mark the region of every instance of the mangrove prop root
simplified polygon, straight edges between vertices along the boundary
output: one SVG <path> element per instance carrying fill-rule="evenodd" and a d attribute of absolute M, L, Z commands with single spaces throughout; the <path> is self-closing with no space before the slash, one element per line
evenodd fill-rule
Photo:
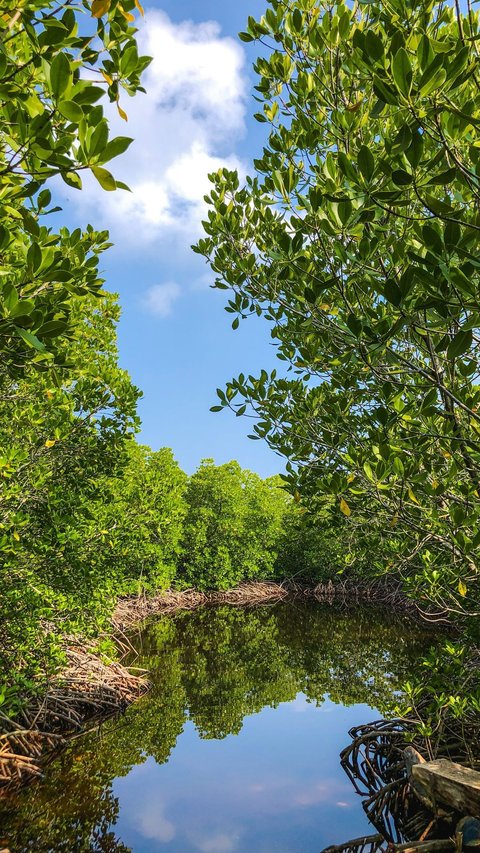
<path fill-rule="evenodd" d="M 307 585 L 291 581 L 279 583 L 271 581 L 246 583 L 226 591 L 215 591 L 203 592 L 193 589 L 183 591 L 167 590 L 156 596 L 143 595 L 133 598 L 122 599 L 118 602 L 113 615 L 113 623 L 118 632 L 132 627 L 150 616 L 172 613 L 178 610 L 188 610 L 209 604 L 227 604 L 245 606 L 273 602 L 300 597 L 338 606 L 348 606 L 359 601 L 365 601 L 394 607 L 398 611 L 418 618 L 418 610 L 415 604 L 407 599 L 398 585 L 382 582 L 366 584 L 355 584 L 348 582 Z"/>
<path fill-rule="evenodd" d="M 454 835 L 460 812 L 438 808 L 429 808 L 418 799 L 408 777 L 405 750 L 414 743 L 420 752 L 427 750 L 425 741 L 418 741 L 414 719 L 378 720 L 349 730 L 352 741 L 340 754 L 341 764 L 357 792 L 362 798 L 364 811 L 378 834 L 355 839 L 341 845 L 328 847 L 323 853 L 434 853 L 447 853 L 456 849 Z M 451 754 L 458 750 L 458 732 L 443 730 L 442 737 L 434 746 L 435 751 Z M 428 743 L 428 750 L 432 751 L 432 743 Z M 471 732 L 474 741 L 476 733 Z"/>
<path fill-rule="evenodd" d="M 41 700 L 34 704 L 30 704 L 23 729 L 16 723 L 0 735 L 0 790 L 16 788 L 41 775 L 43 758 L 63 746 L 68 738 L 80 730 L 86 722 L 103 719 L 122 710 L 146 691 L 147 683 L 143 676 L 134 675 L 118 662 L 105 663 L 92 652 L 72 645 L 67 650 L 67 665 L 63 671 L 51 679 Z"/>

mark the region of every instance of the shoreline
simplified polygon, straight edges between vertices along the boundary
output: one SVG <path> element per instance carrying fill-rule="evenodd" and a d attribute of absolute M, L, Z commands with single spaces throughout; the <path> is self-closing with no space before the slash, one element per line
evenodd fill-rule
<path fill-rule="evenodd" d="M 119 661 L 105 662 L 90 648 L 70 639 L 66 646 L 67 666 L 49 680 L 41 697 L 35 697 L 18 720 L 2 719 L 4 731 L 0 735 L 0 797 L 16 791 L 42 776 L 42 768 L 49 759 L 66 746 L 71 738 L 79 735 L 90 725 L 98 725 L 110 717 L 121 713 L 149 690 L 148 673 L 135 674 Z M 119 600 L 112 615 L 112 636 L 120 651 L 130 649 L 125 633 L 148 618 L 206 606 L 225 604 L 245 607 L 291 600 L 315 601 L 327 604 L 349 606 L 367 603 L 392 608 L 399 614 L 425 622 L 414 603 L 405 597 L 400 588 L 384 583 L 358 585 L 350 582 L 319 584 L 265 581 L 246 583 L 226 591 L 203 592 L 192 589 L 183 591 L 167 590 L 152 596 L 129 597 Z"/>
<path fill-rule="evenodd" d="M 97 724 L 122 711 L 148 691 L 148 680 L 144 674 L 135 675 L 118 661 L 105 662 L 88 648 L 76 643 L 69 644 L 66 650 L 67 666 L 49 680 L 42 696 L 33 698 L 19 718 L 11 720 L 2 715 L 2 732 L 0 736 L 0 796 L 18 790 L 41 776 L 44 763 L 67 745 L 68 740 L 84 731 L 87 725 Z"/>
<path fill-rule="evenodd" d="M 427 618 L 421 614 L 416 604 L 405 596 L 400 587 L 380 582 L 367 584 L 358 584 L 349 582 L 317 584 L 299 583 L 295 581 L 251 581 L 228 590 L 210 591 L 204 592 L 194 589 L 181 591 L 167 590 L 152 596 L 144 595 L 120 599 L 113 613 L 112 622 L 115 629 L 122 632 L 131 628 L 152 616 L 173 613 L 182 610 L 191 610 L 201 606 L 225 604 L 236 606 L 252 606 L 286 600 L 309 600 L 321 603 L 342 603 L 346 605 L 360 603 L 369 603 L 393 607 L 404 615 L 416 616 L 422 621 L 428 622 Z"/>

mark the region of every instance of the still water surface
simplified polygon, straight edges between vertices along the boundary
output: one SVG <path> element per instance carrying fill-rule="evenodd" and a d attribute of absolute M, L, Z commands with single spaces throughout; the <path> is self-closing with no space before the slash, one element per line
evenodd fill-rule
<path fill-rule="evenodd" d="M 317 853 L 327 845 L 373 831 L 362 812 L 361 803 L 339 765 L 338 753 L 348 742 L 348 728 L 389 713 L 395 705 L 401 683 L 414 672 L 420 655 L 434 640 L 426 633 L 369 608 L 347 612 L 320 605 L 283 603 L 247 609 L 223 606 L 181 613 L 151 622 L 134 640 L 141 655 L 136 663 L 150 670 L 153 690 L 122 717 L 75 741 L 68 751 L 48 767 L 43 781 L 0 808 L 0 840 L 8 843 L 11 853 L 158 853 Z"/>

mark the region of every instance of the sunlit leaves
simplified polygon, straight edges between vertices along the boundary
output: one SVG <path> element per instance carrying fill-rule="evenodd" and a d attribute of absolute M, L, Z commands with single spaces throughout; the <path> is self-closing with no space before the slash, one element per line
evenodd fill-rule
<path fill-rule="evenodd" d="M 427 9 L 400 1 L 395 12 L 370 4 L 350 10 L 340 3 L 333 7 L 299 8 L 300 16 L 274 2 L 261 21 L 249 20 L 248 37 L 270 46 L 257 62 L 258 98 L 264 101 L 263 119 L 272 124 L 270 137 L 245 188 L 239 187 L 237 176 L 226 169 L 214 176 L 205 238 L 196 248 L 212 262 L 219 286 L 234 292 L 227 308 L 237 319 L 248 311 L 266 315 L 285 375 L 233 380 L 221 404 L 259 419 L 250 435 L 265 439 L 290 461 L 285 481 L 318 511 L 345 515 L 345 523 L 391 531 L 384 539 L 390 570 L 400 569 L 413 594 L 442 599 L 442 606 L 471 604 L 478 593 L 473 579 L 480 559 L 478 483 L 480 479 L 479 263 L 478 183 L 480 148 L 474 47 L 480 31 L 478 13 L 463 18 L 459 29 L 453 10 L 436 3 Z M 458 592 L 459 573 L 468 585 L 468 600 Z M 292 248 L 296 233 L 302 233 L 298 251 Z M 342 509 L 342 499 L 352 511 L 349 518 Z M 272 106 L 284 104 L 284 115 Z"/>
<path fill-rule="evenodd" d="M 140 76 L 150 60 L 138 54 L 132 22 L 134 5 L 128 0 L 124 7 L 109 0 L 93 0 L 88 17 L 70 7 L 56 6 L 48 0 L 44 3 L 30 2 L 11 21 L 12 34 L 6 41 L 0 56 L 0 89 L 2 96 L 2 165 L 0 250 L 4 252 L 0 274 L 0 329 L 4 369 L 20 373 L 24 364 L 32 360 L 42 369 L 52 365 L 56 357 L 54 338 L 62 336 L 61 325 L 51 325 L 59 320 L 66 332 L 65 294 L 84 295 L 98 290 L 98 285 L 83 267 L 86 254 L 63 266 L 52 258 L 51 248 L 43 252 L 49 239 L 38 221 L 38 216 L 49 212 L 50 191 L 42 188 L 48 180 L 58 174 L 70 188 L 82 189 L 82 171 L 89 166 L 101 186 L 108 191 L 126 187 L 103 165 L 125 151 L 132 140 L 125 137 L 110 138 L 108 124 L 99 101 L 106 96 L 117 105 L 123 88 L 132 96 L 140 86 Z M 3 311 L 2 292 L 9 271 L 23 303 L 14 311 Z M 28 259 L 25 271 L 21 273 L 21 257 Z M 25 300 L 33 300 L 34 304 L 27 313 Z M 17 323 L 8 323 L 8 317 L 16 318 Z M 45 341 L 41 335 L 39 329 L 45 330 Z"/>

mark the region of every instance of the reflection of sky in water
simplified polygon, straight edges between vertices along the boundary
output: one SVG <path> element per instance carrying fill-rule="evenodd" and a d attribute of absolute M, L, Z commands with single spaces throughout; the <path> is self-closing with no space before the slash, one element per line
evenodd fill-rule
<path fill-rule="evenodd" d="M 114 793 L 120 800 L 120 815 L 115 828 L 117 836 L 136 853 L 195 853 L 297 853 L 316 853 L 329 843 L 373 831 L 362 812 L 360 801 L 339 764 L 339 753 L 348 741 L 348 728 L 374 719 L 375 712 L 366 705 L 354 705 L 348 708 L 327 701 L 319 708 L 307 702 L 302 693 L 293 702 L 280 704 L 276 709 L 266 707 L 258 714 L 245 718 L 241 732 L 221 740 L 201 740 L 191 722 L 187 723 L 168 762 L 160 766 L 151 758 L 114 783 Z"/>

